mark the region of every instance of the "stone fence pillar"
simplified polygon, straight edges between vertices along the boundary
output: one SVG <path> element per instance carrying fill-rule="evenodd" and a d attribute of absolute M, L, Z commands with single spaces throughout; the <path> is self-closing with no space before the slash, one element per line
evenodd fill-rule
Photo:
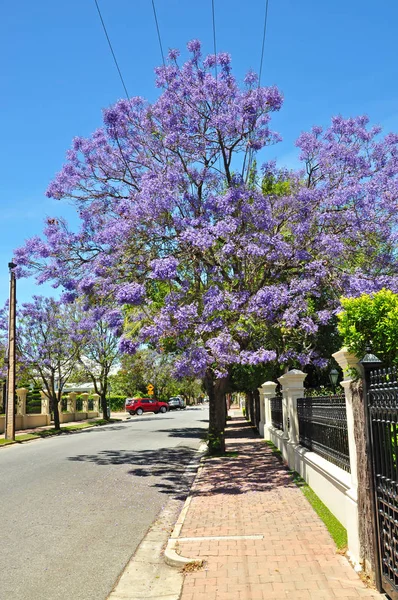
<path fill-rule="evenodd" d="M 17 409 L 16 414 L 19 415 L 26 415 L 26 400 L 28 392 L 28 389 L 24 388 L 18 388 L 17 390 L 16 388 L 17 400 Z"/>
<path fill-rule="evenodd" d="M 260 435 L 264 437 L 264 439 L 269 439 L 269 428 L 272 424 L 271 417 L 271 407 L 270 402 L 271 398 L 275 396 L 276 384 L 271 381 L 267 381 L 259 388 L 260 398 L 260 422 L 259 427 Z"/>
<path fill-rule="evenodd" d="M 341 384 L 344 390 L 346 407 L 347 419 L 348 441 L 350 460 L 351 484 L 351 488 L 346 491 L 347 534 L 348 542 L 348 553 L 354 565 L 359 565 L 361 560 L 361 549 L 359 535 L 358 493 L 358 477 L 357 454 L 354 432 L 354 422 L 353 401 L 351 387 L 352 381 L 352 374 L 351 369 L 354 369 L 360 373 L 360 368 L 358 358 L 354 355 L 348 352 L 347 348 L 343 348 L 332 355 L 343 371 L 344 379 Z"/>
<path fill-rule="evenodd" d="M 93 411 L 100 412 L 99 409 L 99 405 L 100 397 L 98 394 L 94 393 L 93 396 Z"/>
<path fill-rule="evenodd" d="M 41 392 L 40 390 L 41 400 L 41 414 L 51 415 L 50 414 L 50 400 L 47 394 L 42 390 Z"/>
<path fill-rule="evenodd" d="M 46 415 L 46 423 L 48 426 L 51 422 L 50 400 L 47 394 L 42 390 L 41 392 L 40 390 L 41 400 L 41 414 Z"/>
<path fill-rule="evenodd" d="M 76 398 L 77 394 L 75 392 L 71 392 L 68 394 L 67 403 L 67 411 L 70 413 L 75 413 L 76 411 Z"/>
<path fill-rule="evenodd" d="M 81 393 L 82 403 L 82 411 L 87 413 L 88 411 L 88 402 L 89 394 L 87 393 L 83 393 L 82 395 Z"/>
<path fill-rule="evenodd" d="M 307 375 L 307 374 L 297 369 L 293 369 L 278 378 L 278 380 L 282 386 L 283 406 L 283 419 L 284 437 L 289 439 L 289 443 L 296 446 L 299 442 L 299 429 L 297 409 L 297 399 L 304 396 L 304 381 Z"/>

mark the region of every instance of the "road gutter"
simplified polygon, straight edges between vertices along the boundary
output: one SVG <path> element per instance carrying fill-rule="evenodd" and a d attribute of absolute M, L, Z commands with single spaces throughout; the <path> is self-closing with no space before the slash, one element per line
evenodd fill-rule
<path fill-rule="evenodd" d="M 177 538 L 181 530 L 191 499 L 192 487 L 181 511 L 181 500 L 171 498 L 144 538 L 133 556 L 128 563 L 115 585 L 107 600 L 179 600 L 181 593 L 184 577 L 182 569 L 175 569 L 176 566 L 181 567 L 189 563 L 197 563 L 197 560 L 189 559 L 179 556 L 172 547 L 171 541 L 177 542 Z M 184 478 L 196 478 L 200 469 L 200 461 L 206 449 L 206 444 L 202 443 L 197 451 L 197 455 L 189 464 L 184 474 Z M 172 537 L 169 536 L 172 530 Z"/>

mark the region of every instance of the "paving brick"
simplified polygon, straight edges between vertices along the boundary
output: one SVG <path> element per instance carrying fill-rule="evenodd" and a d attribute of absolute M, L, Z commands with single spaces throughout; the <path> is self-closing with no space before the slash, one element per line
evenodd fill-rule
<path fill-rule="evenodd" d="M 382 600 L 383 596 L 365 586 L 344 557 L 336 553 L 336 548 L 324 525 L 278 460 L 242 418 L 234 418 L 227 426 L 227 450 L 237 452 L 237 457 L 206 460 L 195 483 L 194 492 L 181 533 L 181 537 L 197 538 L 193 541 L 178 543 L 181 555 L 206 559 L 204 569 L 186 574 L 181 600 L 280 600 L 284 598 L 314 600 L 345 598 L 370 598 Z M 231 539 L 227 536 L 244 536 L 261 535 L 262 539 Z M 218 540 L 201 540 L 200 537 L 225 536 Z"/>

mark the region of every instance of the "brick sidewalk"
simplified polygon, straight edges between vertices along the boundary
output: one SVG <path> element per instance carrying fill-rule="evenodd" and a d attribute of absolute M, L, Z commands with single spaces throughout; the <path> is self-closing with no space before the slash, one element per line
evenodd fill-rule
<path fill-rule="evenodd" d="M 189 573 L 185 577 L 181 600 L 248 600 L 279 599 L 372 598 L 381 600 L 384 596 L 366 587 L 344 557 L 336 553 L 336 547 L 325 527 L 300 490 L 292 481 L 287 471 L 262 440 L 256 436 L 243 418 L 235 417 L 229 424 L 227 431 L 227 451 L 239 453 L 236 457 L 217 458 L 206 461 L 195 483 L 193 495 L 178 543 L 178 552 L 184 556 L 205 559 L 204 569 Z"/>

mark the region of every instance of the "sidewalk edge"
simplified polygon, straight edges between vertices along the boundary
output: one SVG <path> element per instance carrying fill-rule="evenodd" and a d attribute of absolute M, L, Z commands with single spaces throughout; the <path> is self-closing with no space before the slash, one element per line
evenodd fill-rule
<path fill-rule="evenodd" d="M 185 557 L 177 553 L 178 539 L 187 515 L 193 496 L 192 490 L 194 489 L 196 481 L 204 467 L 199 463 L 195 477 L 189 493 L 184 503 L 184 505 L 176 522 L 171 535 L 168 540 L 164 553 L 164 560 L 169 566 L 176 567 L 183 567 L 188 564 L 195 564 L 204 562 L 198 558 L 191 558 Z M 198 452 L 204 453 L 207 446 L 204 442 L 199 447 Z"/>

